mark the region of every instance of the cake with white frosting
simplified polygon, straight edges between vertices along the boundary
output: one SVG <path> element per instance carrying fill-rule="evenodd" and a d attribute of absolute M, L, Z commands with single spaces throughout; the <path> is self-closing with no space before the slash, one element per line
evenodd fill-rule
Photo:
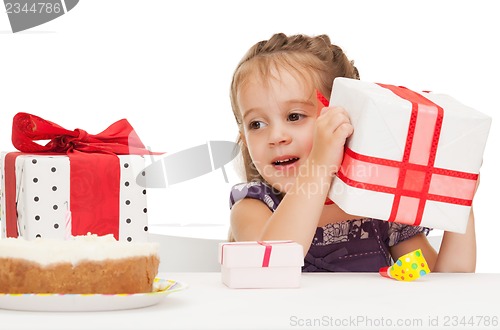
<path fill-rule="evenodd" d="M 107 294 L 152 292 L 154 278 L 157 274 L 159 264 L 158 243 L 140 242 L 136 243 L 116 241 L 112 235 L 100 236 L 89 235 L 73 237 L 69 240 L 52 240 L 40 238 L 30 241 L 20 238 L 12 238 L 0 239 L 0 293 L 100 293 Z"/>

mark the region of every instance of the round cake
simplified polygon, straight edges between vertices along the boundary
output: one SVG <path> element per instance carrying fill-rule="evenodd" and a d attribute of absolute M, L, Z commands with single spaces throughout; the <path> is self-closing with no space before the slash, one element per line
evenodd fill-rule
<path fill-rule="evenodd" d="M 0 293 L 71 293 L 84 294 L 97 293 L 101 294 L 142 293 L 152 291 L 154 278 L 157 274 L 159 264 L 158 243 L 148 242 L 141 243 L 116 241 L 112 235 L 100 236 L 92 235 L 74 237 L 68 240 L 52 240 L 40 238 L 30 241 L 20 238 L 12 238 L 0 239 Z"/>

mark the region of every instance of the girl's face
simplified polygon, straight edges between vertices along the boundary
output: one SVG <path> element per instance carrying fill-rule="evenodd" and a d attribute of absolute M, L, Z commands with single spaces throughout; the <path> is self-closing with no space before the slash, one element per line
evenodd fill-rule
<path fill-rule="evenodd" d="M 257 170 L 264 179 L 275 188 L 286 193 L 295 182 L 295 178 L 299 172 L 306 170 L 305 163 L 312 148 L 313 140 L 314 126 L 317 114 L 317 103 L 314 93 L 301 81 L 284 69 L 277 69 L 271 76 L 280 78 L 271 78 L 265 83 L 256 75 L 250 78 L 239 92 L 237 101 L 240 109 L 243 122 L 243 139 L 247 146 L 251 157 Z"/>

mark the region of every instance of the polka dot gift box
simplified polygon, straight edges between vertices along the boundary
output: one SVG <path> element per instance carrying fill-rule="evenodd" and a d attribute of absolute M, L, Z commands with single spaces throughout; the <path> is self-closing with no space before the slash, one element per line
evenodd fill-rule
<path fill-rule="evenodd" d="M 15 147 L 23 152 L 2 153 L 0 161 L 1 172 L 0 217 L 2 228 L 2 237 L 13 237 L 22 236 L 30 240 L 39 237 L 55 239 L 66 239 L 70 237 L 90 233 L 100 235 L 112 234 L 117 239 L 123 241 L 147 241 L 148 237 L 147 199 L 146 189 L 135 182 L 138 175 L 145 175 L 145 157 L 140 154 L 123 154 L 141 144 L 137 137 L 132 147 L 119 141 L 127 141 L 129 135 L 137 136 L 126 120 L 117 122 L 101 133 L 93 136 L 79 129 L 72 131 L 66 131 L 57 125 L 32 115 L 23 114 L 20 119 L 30 134 L 32 130 L 40 130 L 45 139 L 53 139 L 45 146 L 37 145 L 21 136 L 21 143 L 15 143 L 16 116 L 13 127 L 13 142 Z M 52 150 L 61 146 L 63 138 L 71 141 L 69 150 Z M 60 135 L 63 130 L 65 135 L 46 136 L 55 129 Z"/>
<path fill-rule="evenodd" d="M 412 252 L 406 254 L 402 256 L 390 267 L 384 267 L 380 269 L 380 274 L 385 277 L 392 278 L 401 281 L 412 281 L 417 279 L 431 272 L 424 257 L 421 250 L 419 249 Z"/>

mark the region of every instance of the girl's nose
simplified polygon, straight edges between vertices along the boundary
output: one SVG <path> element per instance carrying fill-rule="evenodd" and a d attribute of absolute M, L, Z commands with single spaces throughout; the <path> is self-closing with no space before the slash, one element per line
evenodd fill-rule
<path fill-rule="evenodd" d="M 284 145 L 289 144 L 291 141 L 291 137 L 283 125 L 276 125 L 270 130 L 269 143 L 271 146 Z"/>

